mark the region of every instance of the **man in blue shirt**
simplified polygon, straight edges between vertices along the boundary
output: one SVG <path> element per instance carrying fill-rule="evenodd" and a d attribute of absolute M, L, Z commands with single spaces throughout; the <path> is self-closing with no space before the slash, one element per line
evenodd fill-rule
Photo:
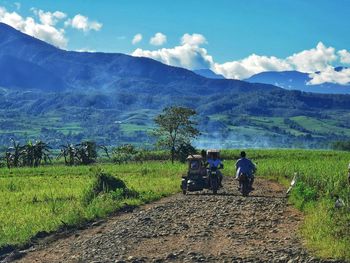
<path fill-rule="evenodd" d="M 219 178 L 219 186 L 222 187 L 223 187 L 222 184 L 223 175 L 222 174 L 220 170 L 219 172 L 219 168 L 223 168 L 223 164 L 219 158 L 218 159 L 217 154 L 214 154 L 212 157 L 207 159 L 207 165 L 209 165 L 209 169 L 214 168 L 216 167 Z"/>
<path fill-rule="evenodd" d="M 256 167 L 254 163 L 246 157 L 246 154 L 243 150 L 240 154 L 241 158 L 237 160 L 236 165 L 236 178 L 237 180 L 239 176 L 242 172 L 243 173 L 247 174 L 250 178 L 251 185 L 250 185 L 252 190 L 254 190 L 253 186 L 254 178 L 254 174 L 256 170 Z M 240 187 L 239 188 L 240 190 Z"/>

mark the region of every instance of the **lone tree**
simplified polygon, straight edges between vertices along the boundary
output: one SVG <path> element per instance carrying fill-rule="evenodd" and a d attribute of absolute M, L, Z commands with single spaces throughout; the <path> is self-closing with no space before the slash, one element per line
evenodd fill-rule
<path fill-rule="evenodd" d="M 171 160 L 173 164 L 175 158 L 175 154 L 178 149 L 184 145 L 190 145 L 191 140 L 199 135 L 199 131 L 194 127 L 197 123 L 190 119 L 195 115 L 196 115 L 196 111 L 192 109 L 184 107 L 171 106 L 164 109 L 160 115 L 156 116 L 154 120 L 158 127 L 154 132 L 158 139 L 158 145 L 170 149 L 171 155 Z"/>

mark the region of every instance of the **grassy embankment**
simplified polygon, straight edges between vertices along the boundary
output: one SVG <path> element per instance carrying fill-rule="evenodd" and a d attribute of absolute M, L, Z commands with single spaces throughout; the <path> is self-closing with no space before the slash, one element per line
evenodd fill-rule
<path fill-rule="evenodd" d="M 128 188 L 138 192 L 139 196 L 126 199 L 117 198 L 113 195 L 104 195 L 95 199 L 89 204 L 84 203 L 84 195 L 94 179 L 91 167 L 67 167 L 60 165 L 42 167 L 38 168 L 0 169 L 0 247 L 9 244 L 20 244 L 26 242 L 39 231 L 52 231 L 65 224 L 71 225 L 98 217 L 102 217 L 115 210 L 125 205 L 139 205 L 179 191 L 180 175 L 186 171 L 186 166 L 181 164 L 172 165 L 168 162 L 146 162 L 142 164 L 128 164 L 124 165 L 102 164 L 103 170 L 123 180 Z M 299 180 L 289 200 L 305 213 L 305 221 L 301 230 L 308 247 L 314 250 L 316 254 L 325 257 L 334 257 L 350 260 L 350 226 L 350 213 L 348 206 L 350 202 L 350 190 L 346 179 L 348 161 L 350 161 L 350 153 L 342 152 L 326 151 L 286 150 L 248 150 L 248 156 L 258 163 L 258 176 L 264 177 L 280 181 L 287 186 L 292 178 L 295 171 L 299 174 Z M 228 150 L 222 152 L 222 157 L 226 160 L 224 174 L 229 175 L 234 175 L 234 161 L 238 156 L 239 151 Z M 347 208 L 341 209 L 334 209 L 334 197 L 336 193 L 347 203 Z"/>

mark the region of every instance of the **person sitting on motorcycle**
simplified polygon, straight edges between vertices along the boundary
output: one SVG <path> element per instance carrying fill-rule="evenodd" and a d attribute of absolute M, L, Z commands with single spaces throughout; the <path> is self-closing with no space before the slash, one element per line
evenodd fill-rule
<path fill-rule="evenodd" d="M 215 154 L 212 156 L 207 158 L 206 166 L 210 165 L 209 166 L 209 169 L 211 169 L 213 168 L 217 170 L 217 172 L 219 179 L 219 186 L 222 187 L 223 187 L 222 182 L 223 176 L 220 170 L 218 170 L 223 168 L 223 164 L 221 160 L 220 160 L 216 154 Z"/>
<path fill-rule="evenodd" d="M 256 170 L 256 166 L 250 159 L 246 158 L 246 154 L 243 150 L 240 154 L 241 158 L 237 160 L 236 165 L 235 163 L 236 171 L 236 179 L 238 180 L 241 173 L 247 174 L 250 179 L 250 186 L 251 190 L 254 190 L 253 186 L 254 178 L 254 174 Z M 241 189 L 241 185 L 239 185 L 239 190 Z"/>

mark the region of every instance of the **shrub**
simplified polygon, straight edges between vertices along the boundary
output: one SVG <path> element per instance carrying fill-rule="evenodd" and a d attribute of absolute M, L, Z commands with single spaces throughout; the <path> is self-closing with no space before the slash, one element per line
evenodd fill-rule
<path fill-rule="evenodd" d="M 304 209 L 306 204 L 312 204 L 314 200 L 315 201 L 317 200 L 318 196 L 316 189 L 312 188 L 313 187 L 308 186 L 302 182 L 298 182 L 293 190 L 292 195 L 292 199 L 296 206 L 298 208 L 302 210 Z"/>
<path fill-rule="evenodd" d="M 140 161 L 140 155 L 139 153 L 133 145 L 129 144 L 124 144 L 126 145 L 122 145 L 113 149 L 112 158 L 112 160 L 116 163 L 120 164 L 125 163 L 132 161 L 136 161 L 136 160 Z"/>
<path fill-rule="evenodd" d="M 83 202 L 88 205 L 93 199 L 97 197 L 105 194 L 109 194 L 114 199 L 121 199 L 133 197 L 137 197 L 138 193 L 132 190 L 128 189 L 124 181 L 110 174 L 104 172 L 100 169 L 95 170 L 95 179 L 93 183 L 85 192 L 83 196 Z"/>
<path fill-rule="evenodd" d="M 336 150 L 346 151 L 350 151 L 350 141 L 337 141 L 332 144 L 332 148 Z"/>

